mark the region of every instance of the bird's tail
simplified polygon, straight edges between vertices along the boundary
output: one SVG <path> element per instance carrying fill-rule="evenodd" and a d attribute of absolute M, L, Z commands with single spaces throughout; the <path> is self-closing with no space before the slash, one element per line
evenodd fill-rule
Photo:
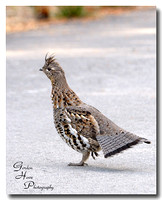
<path fill-rule="evenodd" d="M 147 140 L 149 139 L 144 138 L 140 138 L 140 141 L 146 143 L 147 144 L 151 144 L 151 141 Z"/>
<path fill-rule="evenodd" d="M 148 144 L 152 143 L 150 141 L 146 139 L 133 134 L 128 132 L 124 132 L 124 131 L 119 134 L 107 135 L 101 135 L 96 137 L 103 151 L 105 158 L 112 156 L 121 152 L 129 148 L 134 146 L 135 145 L 143 142 Z"/>

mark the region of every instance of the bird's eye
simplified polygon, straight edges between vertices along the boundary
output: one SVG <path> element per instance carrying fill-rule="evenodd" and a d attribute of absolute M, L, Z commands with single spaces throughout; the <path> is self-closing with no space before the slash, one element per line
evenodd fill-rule
<path fill-rule="evenodd" d="M 50 71 L 51 69 L 52 68 L 47 68 L 46 71 Z"/>

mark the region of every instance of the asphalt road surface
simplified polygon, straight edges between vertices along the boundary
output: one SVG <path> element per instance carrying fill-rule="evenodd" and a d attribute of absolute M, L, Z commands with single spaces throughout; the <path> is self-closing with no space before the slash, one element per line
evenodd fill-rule
<path fill-rule="evenodd" d="M 141 10 L 134 11 L 120 15 L 111 15 L 98 20 L 84 22 L 80 21 L 71 21 L 61 24 L 47 26 L 36 30 L 11 34 L 7 34 L 7 193 L 14 194 L 156 194 L 156 49 L 155 45 L 156 39 L 156 27 L 155 16 L 156 14 L 154 9 Z M 81 155 L 64 143 L 55 130 L 53 122 L 53 113 L 51 100 L 50 98 L 51 86 L 50 82 L 44 74 L 37 70 L 44 65 L 44 57 L 47 52 L 55 53 L 57 60 L 62 66 L 65 71 L 68 82 L 70 86 L 78 95 L 83 101 L 97 108 L 118 125 L 123 128 L 133 133 L 151 140 L 151 145 L 141 144 L 110 158 L 105 159 L 101 151 L 99 156 L 95 161 L 91 157 L 87 162 L 89 166 L 81 167 L 71 167 L 66 165 L 70 162 L 75 162 L 80 161 Z"/>

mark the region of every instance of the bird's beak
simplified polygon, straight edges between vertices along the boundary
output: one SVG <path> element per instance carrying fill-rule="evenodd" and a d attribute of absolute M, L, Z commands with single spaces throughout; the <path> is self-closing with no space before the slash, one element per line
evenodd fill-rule
<path fill-rule="evenodd" d="M 43 71 L 41 67 L 39 70 L 39 71 Z"/>

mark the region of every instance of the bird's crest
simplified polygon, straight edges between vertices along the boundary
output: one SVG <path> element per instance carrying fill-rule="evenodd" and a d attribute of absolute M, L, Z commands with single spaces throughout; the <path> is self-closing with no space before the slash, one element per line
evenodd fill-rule
<path fill-rule="evenodd" d="M 52 54 L 48 56 L 48 52 L 45 57 L 45 63 L 48 65 L 55 62 L 56 58 L 55 60 L 55 56 L 56 55 Z"/>

